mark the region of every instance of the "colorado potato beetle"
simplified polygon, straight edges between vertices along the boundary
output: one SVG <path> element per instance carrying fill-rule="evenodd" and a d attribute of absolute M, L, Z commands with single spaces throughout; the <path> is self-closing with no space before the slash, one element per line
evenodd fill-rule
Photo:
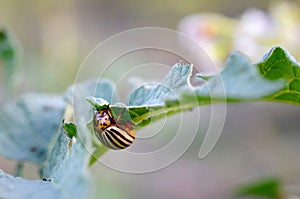
<path fill-rule="evenodd" d="M 120 119 L 123 114 L 125 110 L 121 113 L 120 113 L 116 119 L 113 117 L 109 107 L 96 111 L 93 119 L 93 123 L 94 131 L 96 135 L 101 142 L 103 144 L 109 148 L 115 150 L 124 149 L 131 145 L 135 139 L 135 131 L 131 122 L 127 121 L 121 121 Z"/>

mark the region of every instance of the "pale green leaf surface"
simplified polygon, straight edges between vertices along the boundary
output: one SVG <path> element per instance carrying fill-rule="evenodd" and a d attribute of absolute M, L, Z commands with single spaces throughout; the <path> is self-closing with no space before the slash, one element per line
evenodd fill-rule
<path fill-rule="evenodd" d="M 54 199 L 52 198 L 59 199 L 63 199 L 62 194 L 59 189 L 58 187 L 54 186 L 52 182 L 47 181 L 37 180 L 27 180 L 23 178 L 19 177 L 15 177 L 5 173 L 4 172 L 0 170 L 0 198 L 3 199 L 23 199 L 27 198 L 34 199 Z"/>
<path fill-rule="evenodd" d="M 189 64 L 184 64 L 180 63 L 174 65 L 171 70 L 166 76 L 162 82 L 163 83 L 153 83 L 145 84 L 132 92 L 128 99 L 129 111 L 131 118 L 133 122 L 140 126 L 144 126 L 151 122 L 167 115 L 173 112 L 177 112 L 181 110 L 178 106 L 174 106 L 169 108 L 165 106 L 166 100 L 173 101 L 179 100 L 182 91 L 190 90 L 191 88 L 189 80 L 192 72 L 193 66 Z"/>
<path fill-rule="evenodd" d="M 91 145 L 92 140 L 88 138 L 90 133 L 87 127 L 87 124 L 78 119 L 76 124 L 76 128 L 78 131 L 76 142 L 73 142 L 70 149 L 68 143 L 70 140 L 63 131 L 63 127 L 59 128 L 59 133 L 52 143 L 49 149 L 48 156 L 42 169 L 42 177 L 52 179 L 52 182 L 59 186 L 64 194 L 64 198 L 85 198 L 88 193 L 89 183 L 87 173 L 87 168 L 89 159 L 89 155 L 86 147 Z M 83 104 L 80 103 L 86 103 L 85 98 L 90 95 L 99 96 L 111 102 L 116 101 L 117 97 L 116 93 L 114 91 L 114 86 L 109 80 L 103 80 L 99 81 L 88 81 L 75 86 L 71 92 L 67 90 L 66 99 L 73 97 L 75 114 L 80 114 L 80 108 Z M 84 112 L 88 112 L 87 108 Z"/>
<path fill-rule="evenodd" d="M 192 72 L 193 66 L 189 64 L 185 64 L 179 63 L 181 64 L 176 64 L 172 67 L 171 71 L 167 74 L 162 83 L 148 83 L 143 85 L 132 92 L 128 99 L 128 106 L 160 106 L 164 105 L 167 99 L 174 99 L 178 98 L 177 93 L 183 89 L 190 87 L 189 78 Z"/>
<path fill-rule="evenodd" d="M 48 145 L 54 134 L 58 129 L 63 113 L 65 105 L 62 97 L 54 95 L 30 94 L 25 94 L 11 103 L 4 106 L 0 111 L 0 152 L 3 156 L 17 160 L 26 160 L 31 161 L 37 164 L 41 164 L 45 159 L 48 148 Z"/>
<path fill-rule="evenodd" d="M 61 122 L 66 105 L 76 98 L 75 102 L 86 103 L 85 97 L 91 95 L 103 97 L 112 102 L 116 101 L 116 95 L 114 91 L 114 86 L 106 79 L 101 81 L 89 81 L 84 83 L 78 84 L 76 88 L 70 87 L 65 94 L 65 100 L 61 97 L 57 96 L 32 94 L 21 97 L 5 107 L 1 111 L 0 126 L 0 148 L 1 153 L 10 158 L 20 160 L 29 160 L 41 165 L 42 163 L 41 177 L 51 181 L 33 180 L 28 180 L 18 177 L 16 178 L 2 172 L 0 174 L 0 198 L 8 198 L 12 199 L 25 198 L 37 199 L 42 198 L 72 199 L 75 198 L 86 198 L 89 190 L 89 182 L 87 169 L 89 156 L 85 146 L 90 145 L 91 140 L 87 139 L 82 135 L 90 134 L 85 123 L 80 122 L 76 124 L 76 128 L 79 127 L 81 136 L 77 137 L 76 141 L 69 145 L 71 140 L 65 133 Z M 74 109 L 81 105 L 74 103 Z M 34 150 L 38 155 L 33 154 L 32 147 L 35 147 Z"/>
<path fill-rule="evenodd" d="M 207 98 L 224 99 L 230 101 L 243 101 L 262 100 L 262 98 L 279 91 L 284 85 L 284 81 L 271 81 L 264 78 L 259 73 L 257 67 L 253 64 L 251 64 L 248 58 L 242 54 L 237 52 L 233 52 L 229 57 L 223 69 L 219 75 L 213 76 L 203 85 L 195 88 L 195 94 L 199 97 Z"/>
<path fill-rule="evenodd" d="M 71 145 L 70 151 L 68 148 L 68 143 L 69 139 L 64 133 L 62 128 L 60 128 L 60 132 L 54 145 L 50 148 L 50 152 L 42 170 L 41 174 L 43 178 L 50 179 L 56 186 L 60 187 L 61 191 L 63 194 L 63 198 L 83 198 L 86 196 L 88 188 L 88 179 L 86 174 L 86 170 L 88 154 L 83 144 L 79 139 Z"/>
<path fill-rule="evenodd" d="M 138 128 L 146 125 L 153 121 L 174 113 L 213 103 L 259 101 L 285 101 L 291 103 L 298 103 L 299 87 L 299 66 L 282 48 L 276 47 L 267 54 L 259 64 L 252 64 L 246 56 L 238 52 L 231 53 L 222 71 L 218 74 L 208 77 L 203 85 L 195 87 L 191 87 L 190 82 L 190 78 L 193 67 L 191 65 L 175 64 L 170 72 L 169 72 L 161 83 L 145 83 L 140 87 L 133 91 L 128 98 L 127 107 L 129 111 L 132 121 L 136 124 Z M 273 64 L 273 68 L 269 72 L 276 74 L 276 70 L 285 71 L 296 78 L 289 80 L 282 75 L 273 75 L 274 78 L 270 78 L 258 68 L 266 67 Z M 275 65 L 277 62 L 269 60 L 276 60 L 283 59 L 287 64 Z M 291 91 L 287 94 L 282 92 L 286 86 Z M 119 107 L 113 105 L 112 109 Z M 293 97 L 293 102 L 288 99 Z M 278 96 L 273 98 L 269 96 Z"/>

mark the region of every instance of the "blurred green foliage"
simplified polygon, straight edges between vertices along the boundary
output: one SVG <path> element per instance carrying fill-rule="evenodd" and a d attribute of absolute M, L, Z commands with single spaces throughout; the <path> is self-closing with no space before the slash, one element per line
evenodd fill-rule
<path fill-rule="evenodd" d="M 239 190 L 237 191 L 237 195 L 240 196 L 254 196 L 262 198 L 275 199 L 282 199 L 283 197 L 281 181 L 279 179 L 275 178 L 263 178 L 265 179 L 258 180 L 255 182 L 250 183 L 245 185 L 240 186 Z"/>
<path fill-rule="evenodd" d="M 4 66 L 4 72 L 5 70 L 4 76 L 5 92 L 6 100 L 11 100 L 13 96 L 14 90 L 14 72 L 16 71 L 17 63 L 17 55 L 18 47 L 16 46 L 16 42 L 12 34 L 7 30 L 3 29 L 1 30 L 0 31 L 0 58 Z"/>

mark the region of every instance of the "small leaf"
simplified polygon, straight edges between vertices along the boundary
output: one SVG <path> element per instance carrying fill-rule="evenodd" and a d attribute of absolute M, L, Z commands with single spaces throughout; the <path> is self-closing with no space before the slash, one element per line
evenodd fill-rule
<path fill-rule="evenodd" d="M 282 193 L 280 180 L 276 178 L 265 178 L 267 179 L 258 180 L 260 181 L 250 183 L 242 186 L 238 188 L 238 190 L 236 194 L 241 197 L 250 196 L 262 197 L 270 199 L 281 199 L 282 197 Z"/>
<path fill-rule="evenodd" d="M 109 102 L 108 102 L 105 100 L 101 98 L 89 97 L 87 97 L 86 100 L 97 110 L 107 109 L 109 106 Z"/>
<path fill-rule="evenodd" d="M 90 112 L 86 110 L 90 110 L 89 104 L 85 102 L 87 100 L 91 103 L 97 105 L 97 102 L 93 102 L 94 98 L 101 98 L 111 104 L 117 102 L 118 96 L 115 90 L 115 85 L 110 81 L 106 79 L 103 79 L 98 81 L 96 80 L 92 80 L 85 82 L 77 84 L 76 84 L 68 89 L 65 95 L 66 100 L 71 104 L 74 104 L 73 108 L 74 112 L 74 116 L 79 116 L 74 119 L 80 119 L 89 120 L 90 118 Z M 76 125 L 80 121 L 74 121 Z"/>
<path fill-rule="evenodd" d="M 28 160 L 38 164 L 38 165 L 42 164 L 45 159 L 48 148 L 48 145 L 59 126 L 64 111 L 65 103 L 62 97 L 52 95 L 32 94 L 28 94 L 22 96 L 13 102 L 3 107 L 0 111 L 0 153 L 6 157 L 18 160 Z"/>
<path fill-rule="evenodd" d="M 75 124 L 71 123 L 63 123 L 63 127 L 65 131 L 68 138 L 72 139 L 74 136 L 76 139 L 77 135 L 77 128 Z"/>
<path fill-rule="evenodd" d="M 166 86 L 171 89 L 176 90 L 183 88 L 187 86 L 191 86 L 189 81 L 193 69 L 193 65 L 191 64 L 185 64 L 181 62 L 180 63 L 176 63 L 172 68 L 171 70 L 166 76 L 163 80 L 162 84 Z"/>
<path fill-rule="evenodd" d="M 77 128 L 75 124 L 73 123 L 64 123 L 64 118 L 62 123 L 64 130 L 64 131 L 68 139 L 68 151 L 70 154 L 71 150 L 71 149 L 73 142 L 76 142 L 77 138 L 76 140 L 77 134 Z"/>
<path fill-rule="evenodd" d="M 7 30 L 2 29 L 1 31 L 0 29 L 0 56 L 6 64 L 11 65 L 14 61 L 15 63 L 15 54 L 14 45 L 12 41 L 11 35 L 9 34 Z"/>
<path fill-rule="evenodd" d="M 99 82 L 91 82 L 92 86 L 87 84 L 83 84 L 80 90 L 90 89 L 91 88 L 95 88 L 96 86 L 96 92 L 92 93 L 90 92 L 87 96 L 86 94 L 85 98 L 90 104 L 94 109 L 91 113 L 91 118 L 93 118 L 94 112 L 94 110 L 100 110 L 104 108 L 108 108 L 110 104 L 115 103 L 116 103 L 117 98 L 117 94 L 114 90 L 115 86 L 111 81 L 107 80 L 103 79 L 105 80 L 100 80 Z M 93 146 L 94 146 L 94 150 L 89 160 L 89 166 L 92 166 L 108 149 L 108 148 L 101 144 L 96 136 L 92 127 L 92 121 L 91 121 L 86 125 L 91 134 L 91 138 Z M 96 83 L 97 85 L 98 86 L 93 85 Z"/>
<path fill-rule="evenodd" d="M 280 47 L 274 47 L 267 53 L 263 59 L 258 65 L 260 71 L 263 76 L 268 79 L 273 80 L 281 79 L 285 80 L 285 86 L 278 92 L 269 97 L 268 100 L 290 103 L 291 104 L 300 105 L 300 65 L 295 60 L 287 51 Z"/>
<path fill-rule="evenodd" d="M 180 107 L 178 103 L 171 103 L 174 105 L 167 107 L 166 104 L 167 100 L 170 101 L 177 101 L 181 96 L 181 92 L 186 91 L 192 89 L 189 80 L 193 67 L 192 65 L 179 63 L 174 65 L 171 71 L 167 74 L 162 83 L 151 84 L 147 84 L 142 86 L 138 88 L 129 96 L 128 101 L 129 107 L 128 107 L 131 118 L 134 123 L 139 126 L 144 126 L 148 124 L 152 121 L 154 121 L 163 117 L 170 113 L 175 113 L 180 111 L 184 109 L 184 107 Z"/>
<path fill-rule="evenodd" d="M 235 52 L 231 53 L 223 69 L 219 74 L 210 76 L 209 78 L 205 78 L 205 83 L 196 87 L 192 87 L 190 83 L 190 78 L 193 66 L 189 64 L 176 63 L 161 83 L 145 83 L 140 87 L 135 90 L 129 95 L 126 110 L 128 110 L 131 119 L 137 129 L 147 125 L 163 117 L 187 110 L 190 110 L 196 107 L 214 103 L 260 101 L 279 101 L 293 103 L 299 105 L 299 80 L 298 76 L 300 76 L 299 66 L 283 49 L 276 47 L 264 57 L 262 61 L 256 65 L 251 63 L 247 57 L 241 53 Z M 125 106 L 116 104 L 110 106 L 113 112 L 118 112 Z M 268 78 L 267 72 L 263 72 L 260 68 L 264 68 L 268 73 L 272 72 L 271 78 Z M 276 74 L 278 67 L 282 72 Z M 286 91 L 288 87 L 289 92 L 283 94 L 282 91 Z M 285 64 L 280 66 L 283 59 Z M 205 147 L 210 150 L 210 146 Z M 274 65 L 269 68 L 268 65 Z M 283 73 L 286 70 L 288 74 Z M 203 77 L 198 75 L 199 79 Z"/>
<path fill-rule="evenodd" d="M 164 101 L 173 94 L 171 89 L 161 84 L 157 83 L 150 83 L 142 86 L 137 89 L 130 95 L 129 104 L 129 105 L 134 106 L 146 106 L 144 105 L 153 106 L 160 106 L 164 105 Z"/>
<path fill-rule="evenodd" d="M 151 83 L 145 84 L 137 89 L 129 96 L 128 101 L 129 106 L 164 106 L 166 99 L 174 99 L 178 98 L 177 93 L 184 89 L 188 89 L 190 86 L 189 80 L 193 67 L 192 65 L 188 64 L 187 65 L 181 64 L 175 64 L 172 68 L 172 70 L 167 74 L 162 83 Z"/>

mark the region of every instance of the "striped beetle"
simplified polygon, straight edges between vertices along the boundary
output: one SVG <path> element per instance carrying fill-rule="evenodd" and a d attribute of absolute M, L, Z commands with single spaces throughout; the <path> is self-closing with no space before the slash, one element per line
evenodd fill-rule
<path fill-rule="evenodd" d="M 97 111 L 94 116 L 93 119 L 93 125 L 95 133 L 98 138 L 101 142 L 103 144 L 109 148 L 115 150 L 124 149 L 131 145 L 135 139 L 135 131 L 131 122 L 127 121 L 121 121 L 120 119 L 123 114 L 125 110 L 121 113 L 120 113 L 116 119 L 113 117 L 111 112 L 108 105 L 108 107 Z"/>

